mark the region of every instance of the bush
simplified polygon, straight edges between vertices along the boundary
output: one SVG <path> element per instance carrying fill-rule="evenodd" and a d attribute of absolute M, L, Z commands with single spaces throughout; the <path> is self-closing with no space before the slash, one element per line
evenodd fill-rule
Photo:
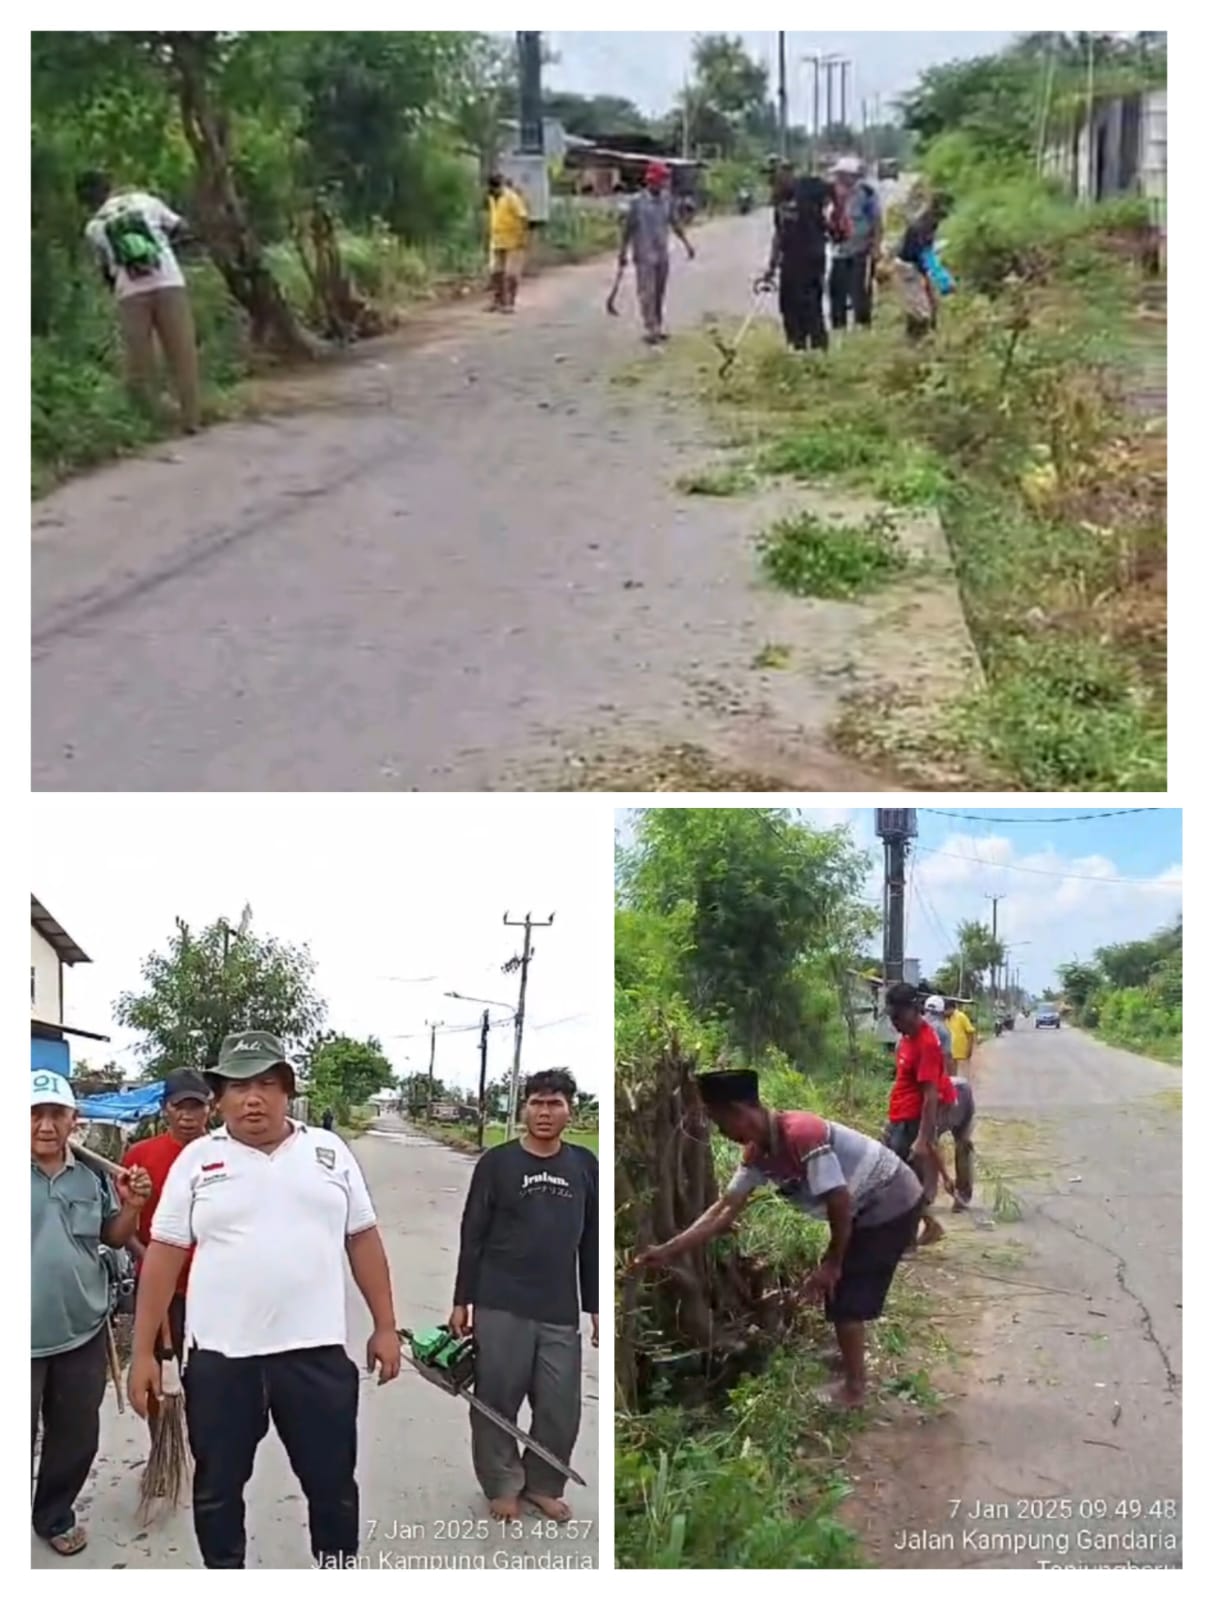
<path fill-rule="evenodd" d="M 876 589 L 908 565 L 908 558 L 893 533 L 889 517 L 877 514 L 858 526 L 827 522 L 811 514 L 804 513 L 780 521 L 759 537 L 762 565 L 769 578 L 780 588 L 794 595 L 849 599 Z"/>

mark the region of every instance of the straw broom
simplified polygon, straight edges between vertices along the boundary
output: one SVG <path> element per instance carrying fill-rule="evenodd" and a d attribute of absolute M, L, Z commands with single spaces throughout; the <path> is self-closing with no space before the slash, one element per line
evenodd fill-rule
<path fill-rule="evenodd" d="M 184 1399 L 178 1362 L 174 1352 L 167 1316 L 160 1326 L 161 1362 L 161 1399 L 150 1401 L 149 1420 L 152 1442 L 141 1483 L 139 1510 L 145 1523 L 151 1519 L 154 1501 L 167 1498 L 176 1510 L 189 1474 L 189 1457 L 184 1424 Z M 125 1176 L 127 1170 L 71 1140 L 71 1149 L 80 1160 L 111 1177 Z M 111 1363 L 120 1411 L 123 1404 L 113 1336 L 107 1321 Z"/>
<path fill-rule="evenodd" d="M 185 1436 L 182 1386 L 178 1364 L 173 1348 L 167 1317 L 161 1324 L 160 1337 L 164 1358 L 161 1363 L 161 1395 L 159 1401 L 152 1399 L 149 1414 L 152 1443 L 141 1484 L 139 1509 L 145 1523 L 150 1520 L 155 1500 L 169 1500 L 174 1511 L 178 1506 L 189 1472 L 189 1459 Z"/>

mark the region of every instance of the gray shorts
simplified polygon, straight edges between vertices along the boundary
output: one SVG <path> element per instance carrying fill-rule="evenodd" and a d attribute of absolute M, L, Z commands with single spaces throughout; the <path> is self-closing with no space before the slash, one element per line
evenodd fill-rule
<path fill-rule="evenodd" d="M 975 1118 L 975 1104 L 972 1087 L 964 1078 L 955 1078 L 953 1082 L 957 1092 L 957 1100 L 954 1104 L 945 1108 L 940 1133 L 951 1133 L 956 1140 L 967 1141 L 970 1137 Z"/>

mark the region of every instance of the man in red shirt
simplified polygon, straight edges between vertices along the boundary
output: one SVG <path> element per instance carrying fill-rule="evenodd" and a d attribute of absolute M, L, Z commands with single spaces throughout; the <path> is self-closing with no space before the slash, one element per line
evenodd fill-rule
<path fill-rule="evenodd" d="M 166 1077 L 163 1110 L 168 1132 L 136 1143 L 125 1152 L 122 1163 L 125 1167 L 140 1166 L 149 1173 L 153 1185 L 151 1198 L 140 1214 L 137 1234 L 130 1247 L 140 1266 L 151 1237 L 151 1227 L 169 1170 L 186 1145 L 205 1134 L 211 1098 L 206 1080 L 198 1073 L 188 1070 L 176 1070 Z M 187 1256 L 168 1313 L 172 1351 L 179 1363 L 184 1358 L 186 1294 L 190 1261 Z"/>
<path fill-rule="evenodd" d="M 944 1109 L 956 1103 L 957 1091 L 946 1070 L 939 1038 L 919 1010 L 917 990 L 905 982 L 891 985 L 886 994 L 886 1012 L 901 1037 L 897 1046 L 895 1075 L 883 1141 L 913 1168 L 923 1187 L 923 1230 L 919 1244 L 935 1243 L 945 1232 L 937 1220 L 926 1214 L 938 1187 L 938 1162 L 933 1148 L 944 1125 Z"/>

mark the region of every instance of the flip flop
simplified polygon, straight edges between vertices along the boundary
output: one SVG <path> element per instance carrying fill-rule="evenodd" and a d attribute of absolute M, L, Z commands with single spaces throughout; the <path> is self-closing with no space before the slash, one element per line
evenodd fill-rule
<path fill-rule="evenodd" d="M 72 1528 L 61 1534 L 50 1536 L 46 1541 L 54 1551 L 62 1556 L 67 1557 L 77 1554 L 84 1550 L 88 1542 L 86 1530 L 80 1524 L 75 1524 Z"/>

